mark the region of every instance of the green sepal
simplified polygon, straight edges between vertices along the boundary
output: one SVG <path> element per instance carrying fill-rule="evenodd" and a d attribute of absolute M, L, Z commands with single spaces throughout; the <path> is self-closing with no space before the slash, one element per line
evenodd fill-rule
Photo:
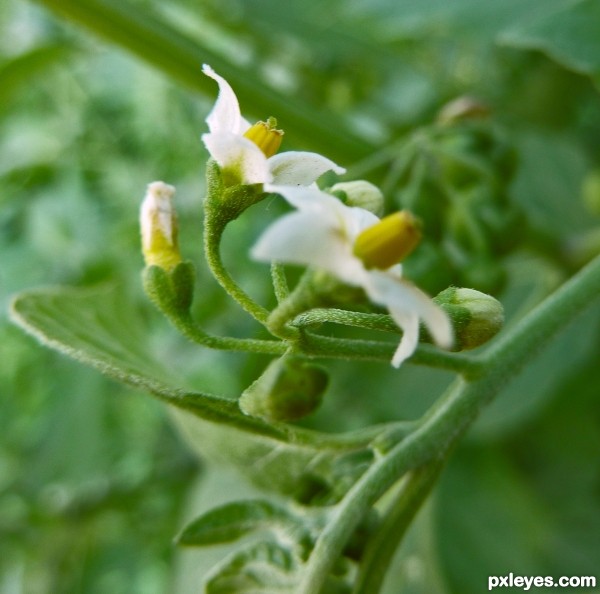
<path fill-rule="evenodd" d="M 222 170 L 214 160 L 210 159 L 207 164 L 206 172 L 207 188 L 207 193 L 205 201 L 205 210 L 207 219 L 212 227 L 222 229 L 231 221 L 237 218 L 249 207 L 265 198 L 267 194 L 264 193 L 262 184 L 252 184 L 226 183 Z"/>
<path fill-rule="evenodd" d="M 314 411 L 320 404 L 328 383 L 328 374 L 323 368 L 295 355 L 285 355 L 271 362 L 261 376 L 246 389 L 240 398 L 239 404 L 242 411 L 248 415 L 261 418 L 269 422 L 288 421 L 300 419 Z"/>
<path fill-rule="evenodd" d="M 142 274 L 144 290 L 154 304 L 169 317 L 177 317 L 189 311 L 193 300 L 196 272 L 192 262 L 187 261 L 179 264 L 169 271 L 157 266 L 149 266 L 145 268 Z"/>

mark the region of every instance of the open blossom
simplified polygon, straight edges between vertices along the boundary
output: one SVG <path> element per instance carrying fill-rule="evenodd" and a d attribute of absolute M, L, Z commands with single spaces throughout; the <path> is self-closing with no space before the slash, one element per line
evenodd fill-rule
<path fill-rule="evenodd" d="M 310 185 L 325 172 L 332 170 L 339 175 L 346 171 L 330 160 L 316 153 L 306 152 L 286 152 L 275 154 L 280 146 L 283 131 L 276 129 L 276 120 L 270 118 L 265 122 L 259 122 L 253 126 L 242 117 L 236 95 L 227 81 L 212 70 L 209 65 L 203 65 L 203 72 L 219 84 L 219 95 L 212 110 L 206 119 L 210 131 L 203 135 L 202 139 L 209 153 L 222 169 L 225 177 L 241 184 L 274 183 L 278 185 Z"/>
<path fill-rule="evenodd" d="M 402 278 L 402 266 L 396 263 L 410 252 L 418 241 L 418 233 L 406 218 L 407 213 L 397 213 L 381 220 L 369 211 L 358 207 L 348 207 L 336 198 L 315 188 L 275 186 L 269 186 L 264 189 L 282 195 L 297 211 L 282 217 L 266 230 L 253 248 L 252 255 L 259 260 L 301 264 L 323 269 L 350 285 L 362 287 L 372 301 L 387 308 L 393 319 L 404 332 L 391 364 L 397 367 L 414 352 L 419 340 L 419 320 L 423 320 L 436 343 L 441 347 L 449 348 L 453 341 L 452 326 L 445 312 L 417 287 Z"/>

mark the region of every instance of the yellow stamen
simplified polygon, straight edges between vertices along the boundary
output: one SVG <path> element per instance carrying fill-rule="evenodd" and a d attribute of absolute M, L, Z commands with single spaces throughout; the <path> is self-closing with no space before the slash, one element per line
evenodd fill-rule
<path fill-rule="evenodd" d="M 270 117 L 267 122 L 259 121 L 246 131 L 247 132 L 243 135 L 257 145 L 265 155 L 268 158 L 276 154 L 280 147 L 284 132 L 276 128 L 277 122 L 276 118 Z"/>
<path fill-rule="evenodd" d="M 403 260 L 411 253 L 418 244 L 421 238 L 420 222 L 408 211 L 400 211 L 384 218 L 374 225 L 361 232 L 357 238 L 354 247 L 354 254 L 361 259 L 367 268 L 386 269 Z"/>

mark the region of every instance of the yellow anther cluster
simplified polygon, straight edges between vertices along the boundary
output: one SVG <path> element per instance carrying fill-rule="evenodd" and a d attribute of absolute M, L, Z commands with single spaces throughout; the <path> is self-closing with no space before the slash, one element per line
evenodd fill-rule
<path fill-rule="evenodd" d="M 387 269 L 405 259 L 414 249 L 418 244 L 421 238 L 421 231 L 419 221 L 408 211 L 400 211 L 384 218 L 374 225 L 361 232 L 354 243 L 354 254 L 361 259 L 367 268 Z"/>
<path fill-rule="evenodd" d="M 267 158 L 271 157 L 279 150 L 284 132 L 277 128 L 277 119 L 270 117 L 266 122 L 260 121 L 255 124 L 245 132 L 244 136 L 250 140 L 260 148 Z"/>

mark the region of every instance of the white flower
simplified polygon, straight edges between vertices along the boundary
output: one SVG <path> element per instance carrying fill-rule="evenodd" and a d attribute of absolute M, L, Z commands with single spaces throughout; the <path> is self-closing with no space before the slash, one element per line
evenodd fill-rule
<path fill-rule="evenodd" d="M 384 225 L 377 216 L 359 207 L 348 207 L 336 198 L 315 188 L 270 186 L 264 190 L 280 194 L 298 210 L 281 218 L 265 231 L 251 251 L 255 259 L 266 261 L 278 261 L 306 265 L 323 269 L 350 285 L 362 287 L 373 302 L 386 307 L 394 320 L 403 331 L 403 336 L 392 360 L 392 365 L 397 367 L 415 351 L 419 336 L 419 319 L 423 320 L 436 343 L 441 347 L 448 348 L 453 344 L 452 326 L 445 312 L 417 287 L 402 278 L 402 266 L 398 264 L 382 269 L 367 267 L 361 258 L 356 255 L 356 241 L 366 229 L 375 229 L 375 225 Z"/>
<path fill-rule="evenodd" d="M 219 84 L 219 94 L 213 109 L 206 119 L 210 132 L 203 135 L 202 139 L 211 156 L 219 165 L 226 175 L 231 176 L 236 182 L 245 184 L 274 183 L 280 185 L 310 185 L 325 172 L 331 170 L 338 174 L 342 174 L 346 171 L 330 160 L 316 153 L 306 152 L 286 152 L 275 154 L 279 146 L 283 132 L 276 129 L 274 121 L 260 122 L 253 126 L 241 116 L 238 100 L 233 90 L 226 80 L 214 72 L 208 65 L 203 65 L 203 72 Z"/>

